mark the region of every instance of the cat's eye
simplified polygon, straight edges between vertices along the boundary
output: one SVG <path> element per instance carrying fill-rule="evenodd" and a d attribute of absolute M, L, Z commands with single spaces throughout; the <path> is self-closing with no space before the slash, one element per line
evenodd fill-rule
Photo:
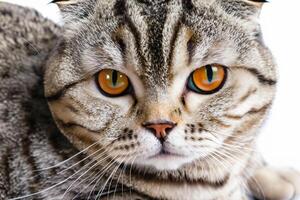
<path fill-rule="evenodd" d="M 202 94 L 211 94 L 216 92 L 222 88 L 226 80 L 227 76 L 227 68 L 221 65 L 215 64 L 211 64 L 213 65 L 207 65 L 197 69 L 191 73 L 190 77 L 189 75 L 187 86 L 191 91 Z"/>
<path fill-rule="evenodd" d="M 119 97 L 128 94 L 130 91 L 130 83 L 129 79 L 124 73 L 111 69 L 103 69 L 98 73 L 97 80 L 98 85 L 102 94 L 109 97 Z"/>

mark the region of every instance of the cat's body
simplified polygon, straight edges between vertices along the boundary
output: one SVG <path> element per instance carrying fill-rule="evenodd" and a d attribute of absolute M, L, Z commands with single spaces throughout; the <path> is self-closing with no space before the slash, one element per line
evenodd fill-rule
<path fill-rule="evenodd" d="M 0 200 L 25 196 L 26 199 L 97 199 L 152 199 L 243 200 L 253 193 L 259 196 L 263 195 L 268 199 L 291 199 L 299 189 L 299 179 L 295 178 L 297 173 L 290 171 L 284 174 L 268 168 L 255 150 L 256 133 L 272 103 L 276 82 L 275 65 L 269 51 L 262 43 L 259 27 L 256 21 L 260 5 L 239 0 L 223 1 L 153 1 L 106 1 L 89 0 L 63 6 L 66 22 L 63 30 L 30 10 L 0 2 L 0 191 Z M 218 93 L 209 95 L 181 94 L 180 89 L 189 69 L 184 66 L 200 66 L 216 62 L 229 65 L 228 81 Z M 134 97 L 110 98 L 99 95 L 94 84 L 94 76 L 103 66 L 125 71 L 130 78 L 135 90 Z M 163 119 L 176 121 L 176 130 L 170 133 L 164 144 L 167 151 L 185 154 L 175 158 L 171 153 L 163 159 L 150 152 L 162 146 L 150 132 L 146 132 L 141 126 L 145 121 Z M 218 136 L 222 144 L 214 145 L 207 150 L 199 148 L 209 133 L 213 136 Z M 47 66 L 45 80 L 45 93 L 55 120 L 66 139 L 55 126 L 47 106 L 42 85 L 46 60 L 54 48 Z M 78 155 L 76 148 L 84 151 Z M 197 155 L 206 153 L 203 157 Z"/>

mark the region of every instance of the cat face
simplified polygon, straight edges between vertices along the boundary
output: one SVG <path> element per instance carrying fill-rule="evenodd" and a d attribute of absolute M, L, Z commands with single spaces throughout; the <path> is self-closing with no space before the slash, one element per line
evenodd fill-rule
<path fill-rule="evenodd" d="M 240 0 L 216 1 L 102 1 L 90 0 L 75 2 L 63 7 L 65 18 L 65 31 L 58 47 L 50 59 L 46 72 L 45 81 L 46 94 L 53 116 L 62 132 L 80 149 L 88 148 L 91 157 L 101 162 L 106 159 L 143 169 L 150 169 L 160 171 L 172 171 L 203 162 L 216 166 L 219 157 L 230 161 L 226 153 L 247 154 L 246 145 L 250 150 L 258 128 L 261 124 L 273 100 L 276 80 L 274 63 L 271 54 L 262 42 L 259 26 L 256 21 L 259 11 L 259 5 Z"/>

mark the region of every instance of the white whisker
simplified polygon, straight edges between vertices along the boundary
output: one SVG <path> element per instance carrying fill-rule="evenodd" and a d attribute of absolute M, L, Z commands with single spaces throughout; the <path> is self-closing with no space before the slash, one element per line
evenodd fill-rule
<path fill-rule="evenodd" d="M 99 162 L 107 158 L 108 156 L 109 158 L 108 154 L 107 156 L 103 158 L 99 161 L 96 159 L 98 159 L 104 154 L 101 154 L 99 155 L 86 165 L 89 165 L 94 162 L 96 162 L 95 164 L 82 174 L 74 181 L 72 183 L 67 189 L 64 193 L 61 199 L 65 198 L 64 197 L 74 184 L 77 181 L 83 176 L 89 172 L 91 170 L 98 166 L 99 166 Z"/>
<path fill-rule="evenodd" d="M 95 199 L 98 199 L 98 195 L 100 198 L 108 182 L 112 177 L 118 169 L 121 164 L 124 160 L 124 158 L 119 164 L 119 165 L 115 167 L 115 169 L 111 172 L 110 176 L 109 176 L 104 184 L 97 194 Z M 114 161 L 113 164 L 117 162 L 118 161 Z"/>
<path fill-rule="evenodd" d="M 60 166 L 68 162 L 81 154 L 94 146 L 100 143 L 100 141 L 98 141 L 96 142 L 84 149 L 77 153 L 71 157 L 53 166 L 37 170 L 35 171 L 43 171 L 48 170 L 59 167 Z"/>
<path fill-rule="evenodd" d="M 102 171 L 99 175 L 99 172 L 96 177 L 96 178 L 93 179 L 92 182 L 96 181 L 92 189 L 89 194 L 88 199 L 89 199 L 91 195 L 95 189 L 95 188 L 98 184 L 100 180 L 101 181 L 102 178 L 105 174 L 110 168 L 110 167 L 114 165 L 115 162 L 116 164 L 116 160 L 115 159 L 119 156 L 116 156 L 110 160 L 104 167 L 103 169 L 102 167 Z"/>

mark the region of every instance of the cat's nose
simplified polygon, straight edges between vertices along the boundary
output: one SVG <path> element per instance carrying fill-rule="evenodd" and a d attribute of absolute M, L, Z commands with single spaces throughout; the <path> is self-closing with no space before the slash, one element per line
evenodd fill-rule
<path fill-rule="evenodd" d="M 143 125 L 146 129 L 150 130 L 162 143 L 164 141 L 166 137 L 169 133 L 176 125 L 177 124 L 170 121 L 164 121 L 162 122 L 147 122 L 143 123 Z"/>

